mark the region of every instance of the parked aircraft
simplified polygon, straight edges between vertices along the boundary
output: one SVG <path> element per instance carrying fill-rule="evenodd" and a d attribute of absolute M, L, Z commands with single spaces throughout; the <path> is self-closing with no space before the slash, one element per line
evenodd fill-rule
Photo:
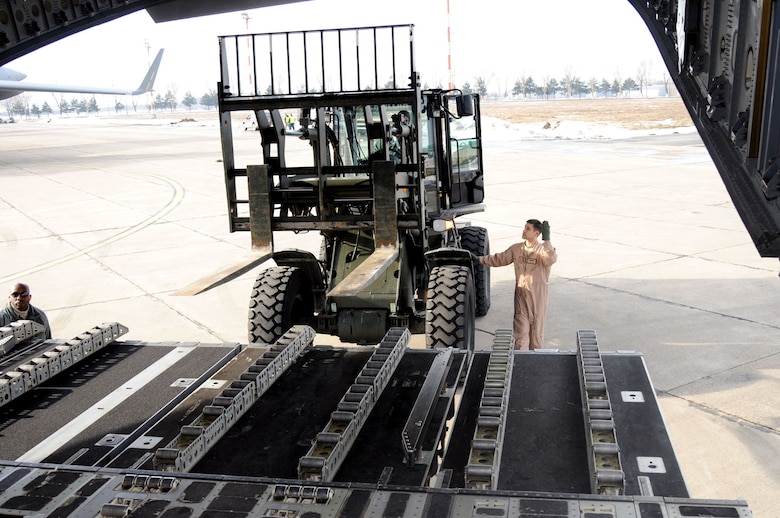
<path fill-rule="evenodd" d="M 113 88 L 89 86 L 58 85 L 52 84 L 32 83 L 23 81 L 25 74 L 5 67 L 0 67 L 0 100 L 12 97 L 26 91 L 45 92 L 80 93 L 119 95 L 140 95 L 152 91 L 162 57 L 164 49 L 160 49 L 154 61 L 138 87 L 134 89 L 130 88 Z"/>

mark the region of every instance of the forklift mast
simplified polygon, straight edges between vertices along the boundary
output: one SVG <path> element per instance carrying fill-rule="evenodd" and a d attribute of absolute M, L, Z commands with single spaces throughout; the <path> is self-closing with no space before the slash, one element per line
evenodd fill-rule
<path fill-rule="evenodd" d="M 422 230 L 443 211 L 480 203 L 484 196 L 478 97 L 439 89 L 421 89 L 419 75 L 415 68 L 413 25 L 390 26 L 227 36 L 220 37 L 221 71 L 219 94 L 223 154 L 231 231 L 252 231 L 253 247 L 272 245 L 272 231 L 331 230 L 335 228 L 374 231 L 381 235 L 396 233 L 394 227 Z M 237 163 L 233 136 L 232 113 L 249 111 L 256 119 L 262 142 L 262 164 L 267 170 L 270 210 L 268 216 L 251 224 L 253 204 L 261 207 L 265 199 L 254 200 L 241 191 L 240 178 L 248 176 L 247 165 Z M 374 219 L 379 196 L 374 163 L 393 161 L 395 180 L 389 202 L 397 206 L 395 218 Z M 310 164 L 291 166 L 287 153 L 292 139 L 308 141 L 311 149 Z M 298 127 L 287 125 L 283 119 L 293 113 Z"/>
<path fill-rule="evenodd" d="M 414 59 L 414 26 L 406 25 L 372 27 L 226 36 L 220 38 L 221 76 L 218 95 L 225 180 L 231 231 L 250 231 L 253 249 L 283 268 L 296 268 L 300 271 L 261 272 L 250 300 L 250 341 L 274 341 L 293 324 L 306 324 L 350 342 L 377 343 L 391 327 L 408 327 L 415 332 L 424 332 L 429 277 L 433 268 L 458 265 L 470 272 L 445 272 L 442 282 L 459 285 L 478 276 L 479 309 L 487 311 L 487 274 L 474 275 L 468 251 L 484 255 L 488 243 L 485 229 L 466 231 L 469 248 L 463 249 L 454 219 L 483 209 L 484 188 L 479 96 L 452 89 L 422 88 Z M 320 255 L 298 250 L 274 250 L 274 232 L 318 231 L 323 237 Z M 256 120 L 261 145 L 243 154 L 246 137 L 232 134 L 234 113 Z M 294 300 L 279 302 L 270 293 L 288 290 L 295 286 Z M 469 290 L 460 298 L 471 300 L 471 288 L 455 287 L 455 291 Z M 285 323 L 267 325 L 268 316 Z M 465 321 L 456 327 L 474 329 Z"/>

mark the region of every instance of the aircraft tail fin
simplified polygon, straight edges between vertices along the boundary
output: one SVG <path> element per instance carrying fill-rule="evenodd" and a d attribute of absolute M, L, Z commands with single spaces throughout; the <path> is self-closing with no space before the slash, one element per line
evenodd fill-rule
<path fill-rule="evenodd" d="M 160 49 L 147 73 L 138 88 L 132 92 L 132 95 L 139 95 L 153 90 L 154 84 L 163 53 L 164 49 Z"/>

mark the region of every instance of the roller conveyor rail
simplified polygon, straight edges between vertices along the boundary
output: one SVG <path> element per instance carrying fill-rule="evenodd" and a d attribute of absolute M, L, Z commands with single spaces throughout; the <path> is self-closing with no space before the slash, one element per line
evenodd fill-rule
<path fill-rule="evenodd" d="M 26 320 L 20 320 L 10 323 L 8 326 L 0 327 L 0 356 L 2 360 L 0 363 L 0 370 L 5 365 L 8 358 L 14 358 L 25 351 L 18 349 L 9 355 L 12 349 L 31 338 L 37 337 L 41 339 L 45 339 L 45 327 L 37 322 Z"/>
<path fill-rule="evenodd" d="M 587 452 L 590 469 L 591 489 L 594 494 L 615 495 L 623 495 L 625 490 L 625 476 L 622 467 L 612 407 L 608 391 L 604 367 L 598 345 L 595 330 L 579 330 L 577 334 L 577 355 L 583 405 L 583 415 L 585 424 Z"/>
<path fill-rule="evenodd" d="M 318 433 L 311 448 L 299 461 L 298 474 L 300 479 L 315 481 L 331 481 L 334 477 L 368 417 L 401 360 L 411 337 L 409 330 L 404 328 L 391 328 L 380 343 L 352 385 L 344 395 L 322 432 Z"/>
<path fill-rule="evenodd" d="M 513 360 L 514 338 L 511 330 L 497 330 L 496 332 L 485 378 L 485 382 L 480 402 L 476 428 L 472 442 L 468 464 L 465 469 L 466 486 L 471 489 L 497 489 L 502 447 L 506 422 L 506 414 L 509 409 L 509 400 Z"/>
<path fill-rule="evenodd" d="M 305 348 L 311 345 L 315 335 L 314 330 L 307 326 L 294 326 L 273 345 L 252 365 L 214 399 L 212 404 L 204 407 L 202 413 L 189 425 L 183 426 L 179 434 L 167 446 L 156 451 L 154 461 L 155 469 L 166 471 L 188 472 L 206 455 L 211 447 L 218 442 L 241 417 L 295 361 Z"/>
<path fill-rule="evenodd" d="M 111 343 L 128 332 L 128 328 L 117 322 L 100 324 L 65 342 L 47 341 L 19 351 L 5 359 L 0 365 L 0 407 L 18 398 L 63 371 L 67 370 Z M 42 328 L 39 324 L 27 321 L 19 326 L 11 326 L 11 331 L 17 338 L 24 335 L 34 336 L 36 332 L 31 324 Z M 7 328 L 3 328 L 3 338 L 7 337 Z"/>

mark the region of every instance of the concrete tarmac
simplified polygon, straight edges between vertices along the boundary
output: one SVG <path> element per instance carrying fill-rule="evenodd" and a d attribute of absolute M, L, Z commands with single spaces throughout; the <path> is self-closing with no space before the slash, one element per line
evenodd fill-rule
<path fill-rule="evenodd" d="M 634 350 L 643 352 L 692 498 L 746 499 L 757 518 L 779 517 L 780 485 L 780 262 L 758 256 L 701 141 L 693 131 L 618 140 L 527 140 L 495 121 L 485 121 L 486 212 L 471 216 L 472 223 L 488 228 L 492 252 L 501 251 L 518 240 L 526 218 L 548 219 L 559 258 L 552 271 L 545 337 L 547 348 L 574 349 L 578 329 L 596 329 L 601 350 Z M 246 342 L 248 297 L 255 277 L 252 273 L 196 297 L 173 296 L 174 291 L 242 257 L 250 248 L 248 233 L 229 233 L 216 113 L 194 115 L 195 122 L 155 119 L 59 119 L 0 126 L 0 284 L 23 280 L 31 285 L 34 304 L 46 310 L 56 338 L 68 339 L 101 322 L 117 321 L 131 328 L 125 339 L 151 341 Z M 514 273 L 508 267 L 492 269 L 492 306 L 488 315 L 477 320 L 478 348 L 489 348 L 495 328 L 511 328 Z M 238 163 L 257 163 L 258 133 L 236 131 Z M 318 234 L 275 235 L 275 248 L 303 248 L 318 252 Z M 317 344 L 334 339 L 319 335 Z"/>

